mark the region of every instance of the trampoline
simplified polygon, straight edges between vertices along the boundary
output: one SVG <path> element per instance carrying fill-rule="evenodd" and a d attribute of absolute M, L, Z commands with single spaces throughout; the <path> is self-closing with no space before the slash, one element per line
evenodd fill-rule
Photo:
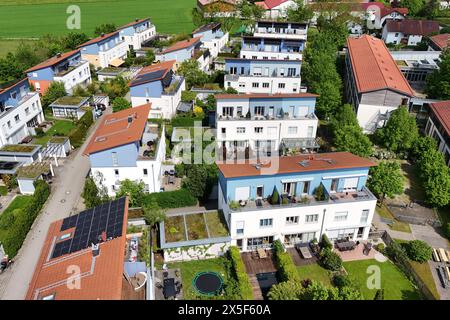
<path fill-rule="evenodd" d="M 197 274 L 193 280 L 193 286 L 197 292 L 206 295 L 215 295 L 220 294 L 223 286 L 223 279 L 218 273 L 214 272 L 202 272 Z"/>

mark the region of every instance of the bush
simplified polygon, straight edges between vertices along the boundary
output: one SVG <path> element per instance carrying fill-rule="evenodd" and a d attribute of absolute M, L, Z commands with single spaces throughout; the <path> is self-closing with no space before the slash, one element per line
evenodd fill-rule
<path fill-rule="evenodd" d="M 297 271 L 297 269 L 289 253 L 285 252 L 283 247 L 280 241 L 276 240 L 274 243 L 274 250 L 275 260 L 279 274 L 280 280 L 283 281 L 293 281 L 300 282 L 300 277 Z"/>
<path fill-rule="evenodd" d="M 80 147 L 83 143 L 86 135 L 89 129 L 93 122 L 93 114 L 91 110 L 89 110 L 81 117 L 77 124 L 75 128 L 71 130 L 68 136 L 70 140 L 71 145 L 75 147 L 76 148 Z"/>
<path fill-rule="evenodd" d="M 245 268 L 245 266 L 242 260 L 239 249 L 235 246 L 230 247 L 228 252 L 228 256 L 232 263 L 232 269 L 234 274 L 233 274 L 237 282 L 237 284 L 242 299 L 247 300 L 253 300 L 253 291 L 251 283 Z"/>
<path fill-rule="evenodd" d="M 143 204 L 148 204 L 155 200 L 159 207 L 164 208 L 173 208 L 186 207 L 193 206 L 197 204 L 197 198 L 193 197 L 189 190 L 183 188 L 178 190 L 165 192 L 153 193 L 144 195 Z"/>
<path fill-rule="evenodd" d="M 341 288 L 352 285 L 352 282 L 347 275 L 342 274 L 338 274 L 334 276 L 332 280 L 334 286 L 338 287 L 336 288 Z"/>
<path fill-rule="evenodd" d="M 274 205 L 279 203 L 279 194 L 276 187 L 275 186 L 271 197 L 271 204 L 273 204 Z"/>
<path fill-rule="evenodd" d="M 385 245 L 382 243 L 378 243 L 380 244 L 377 244 L 375 248 L 377 251 L 382 253 L 384 250 L 385 249 Z"/>
<path fill-rule="evenodd" d="M 424 263 L 432 258 L 432 249 L 428 244 L 423 241 L 419 240 L 414 240 L 409 242 L 406 246 L 406 251 L 408 256 L 411 260 L 416 261 L 420 263 Z"/>
<path fill-rule="evenodd" d="M 340 256 L 334 252 L 328 249 L 324 249 L 321 253 L 320 261 L 323 267 L 329 270 L 336 271 L 340 270 L 342 267 L 342 260 Z"/>
<path fill-rule="evenodd" d="M 37 137 L 41 137 L 45 135 L 45 134 L 42 128 L 38 127 L 36 128 L 35 129 L 35 134 Z"/>
<path fill-rule="evenodd" d="M 323 234 L 322 237 L 320 244 L 320 248 L 326 250 L 326 249 L 331 250 L 333 247 L 333 245 L 326 234 Z"/>
<path fill-rule="evenodd" d="M 5 186 L 0 186 L 0 195 L 2 196 L 6 196 L 8 192 L 8 188 Z"/>
<path fill-rule="evenodd" d="M 446 224 L 445 229 L 445 233 L 448 239 L 450 239 L 450 222 Z"/>

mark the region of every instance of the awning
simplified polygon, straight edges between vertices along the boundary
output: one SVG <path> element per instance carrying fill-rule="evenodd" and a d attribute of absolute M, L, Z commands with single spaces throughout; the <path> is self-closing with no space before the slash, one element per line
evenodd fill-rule
<path fill-rule="evenodd" d="M 125 61 L 119 58 L 117 58 L 112 60 L 111 60 L 109 64 L 112 66 L 117 67 L 118 67 L 125 63 Z"/>

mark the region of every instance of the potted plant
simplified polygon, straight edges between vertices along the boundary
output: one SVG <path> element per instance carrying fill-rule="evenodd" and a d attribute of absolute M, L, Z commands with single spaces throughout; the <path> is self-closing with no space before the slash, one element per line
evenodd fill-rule
<path fill-rule="evenodd" d="M 271 199 L 271 203 L 272 205 L 279 204 L 279 194 L 275 185 L 274 188 Z"/>

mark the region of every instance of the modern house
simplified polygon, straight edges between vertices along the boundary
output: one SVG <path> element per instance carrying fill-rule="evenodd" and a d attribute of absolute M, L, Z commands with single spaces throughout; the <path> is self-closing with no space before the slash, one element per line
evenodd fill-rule
<path fill-rule="evenodd" d="M 175 60 L 170 60 L 164 62 L 151 65 L 142 69 L 130 83 L 130 94 L 133 107 L 151 103 L 152 107 L 148 116 L 151 118 L 160 118 L 169 119 L 173 117 L 176 113 L 177 108 L 181 102 L 181 93 L 185 88 L 185 81 L 183 77 L 176 75 L 173 71 Z"/>
<path fill-rule="evenodd" d="M 151 22 L 149 18 L 143 19 L 138 19 L 119 28 L 118 29 L 121 40 L 125 41 L 128 45 L 130 49 L 138 50 L 142 48 L 142 43 L 147 41 L 151 39 L 156 36 L 156 27 Z"/>
<path fill-rule="evenodd" d="M 294 8 L 296 7 L 296 3 L 292 0 L 266 0 L 262 1 L 256 2 L 254 3 L 259 6 L 265 10 L 265 18 L 270 19 L 275 19 L 285 17 L 289 8 Z"/>
<path fill-rule="evenodd" d="M 229 227 L 232 245 L 236 245 L 243 251 L 248 251 L 271 247 L 275 240 L 279 240 L 287 246 L 291 246 L 297 243 L 307 243 L 315 239 L 319 240 L 324 233 L 332 240 L 349 238 L 355 240 L 367 240 L 376 204 L 376 197 L 365 187 L 369 170 L 375 163 L 347 152 L 327 153 L 262 159 L 258 162 L 234 163 L 218 163 L 219 171 L 219 207 L 223 212 Z"/>
<path fill-rule="evenodd" d="M 301 61 L 297 60 L 271 60 L 255 59 L 225 58 L 225 68 L 226 74 L 224 78 L 224 83 L 225 89 L 233 88 L 240 93 L 263 93 L 267 94 L 282 93 L 295 93 L 306 92 L 306 88 L 301 87 Z"/>
<path fill-rule="evenodd" d="M 391 20 L 387 22 L 383 28 L 382 34 L 382 38 L 386 44 L 402 44 L 410 46 L 414 46 L 421 42 L 423 37 L 432 35 L 434 33 L 439 33 L 440 27 L 437 21 L 424 20 L 420 20 L 404 19 L 406 20 L 395 21 Z"/>
<path fill-rule="evenodd" d="M 292 22 L 270 21 L 257 21 L 254 30 L 254 37 L 261 37 L 278 39 L 295 40 L 307 40 L 308 23 Z"/>
<path fill-rule="evenodd" d="M 52 109 L 52 113 L 54 117 L 59 118 L 66 118 L 79 120 L 86 112 L 87 108 L 90 108 L 89 103 L 90 97 L 69 96 L 65 96 L 58 99 L 52 103 L 48 106 Z"/>
<path fill-rule="evenodd" d="M 136 278 L 127 278 L 125 269 L 126 247 L 127 241 L 126 236 L 128 212 L 128 199 L 124 197 L 117 200 L 111 201 L 55 222 L 50 225 L 32 280 L 29 285 L 25 300 L 131 300 L 145 299 L 146 273 L 139 274 Z M 135 286 L 138 278 L 144 283 L 142 287 Z"/>
<path fill-rule="evenodd" d="M 317 95 L 306 93 L 298 94 L 219 94 L 215 96 L 217 103 L 216 119 L 217 137 L 216 137 L 221 157 L 234 159 L 251 158 L 261 155 L 273 154 L 280 151 L 287 150 L 300 152 L 317 149 L 318 145 L 315 140 L 318 122 L 315 112 L 315 104 Z"/>
<path fill-rule="evenodd" d="M 223 32 L 221 29 L 221 24 L 217 22 L 213 22 L 208 24 L 207 24 L 198 28 L 192 32 L 193 39 L 194 38 L 200 37 L 201 47 L 208 50 L 212 58 L 216 58 L 226 45 L 229 40 L 229 36 L 228 32 Z"/>
<path fill-rule="evenodd" d="M 165 49 L 161 52 L 156 54 L 155 61 L 163 62 L 172 60 L 176 60 L 177 67 L 184 61 L 188 59 L 195 58 L 195 53 L 200 49 L 201 43 L 201 36 L 200 36 L 186 40 L 180 41 Z"/>
<path fill-rule="evenodd" d="M 25 137 L 36 134 L 34 128 L 44 121 L 44 116 L 40 96 L 38 92 L 32 92 L 27 78 L 14 83 L 7 84 L 0 88 L 0 147 L 6 144 L 15 144 L 20 143 Z"/>
<path fill-rule="evenodd" d="M 438 146 L 438 150 L 443 153 L 446 162 L 450 167 L 450 100 L 431 103 L 430 106 L 430 115 L 425 129 L 425 133 L 430 136 L 436 140 Z"/>
<path fill-rule="evenodd" d="M 82 59 L 80 50 L 74 50 L 63 54 L 59 54 L 27 70 L 26 71 L 30 84 L 34 86 L 37 92 L 44 94 L 52 82 L 62 82 L 68 94 L 72 93 L 74 87 L 80 85 L 84 87 L 88 85 L 91 81 L 91 75 L 88 61 Z"/>
<path fill-rule="evenodd" d="M 124 59 L 126 58 L 129 47 L 127 42 L 120 37 L 120 31 L 116 31 L 111 33 L 102 35 L 84 43 L 78 46 L 81 51 L 82 58 L 92 64 L 97 68 L 104 68 L 109 66 L 118 67 L 124 63 Z"/>
<path fill-rule="evenodd" d="M 349 38 L 347 41 L 347 47 L 345 81 L 345 92 L 347 99 L 353 106 L 356 113 L 359 124 L 366 133 L 372 133 L 378 128 L 383 126 L 389 117 L 391 112 L 396 109 L 401 105 L 408 105 L 409 99 L 414 96 L 414 92 L 397 65 L 383 41 L 368 35 L 364 35 L 358 38 Z"/>
<path fill-rule="evenodd" d="M 158 124 L 148 122 L 151 105 L 147 104 L 142 106 L 124 110 L 105 116 L 90 141 L 84 152 L 89 158 L 91 169 L 91 175 L 99 187 L 105 187 L 112 197 L 120 187 L 121 181 L 127 179 L 144 182 L 146 192 L 160 192 L 162 178 L 161 165 L 165 158 L 165 149 L 164 128 Z"/>
<path fill-rule="evenodd" d="M 449 32 L 448 33 L 436 35 L 429 37 L 429 46 L 428 50 L 431 51 L 443 51 L 445 48 L 450 47 L 450 36 Z"/>
<path fill-rule="evenodd" d="M 197 0 L 197 6 L 198 10 L 202 13 L 204 17 L 223 17 L 232 16 L 236 14 L 237 10 L 236 6 L 239 0 Z"/>
<path fill-rule="evenodd" d="M 240 58 L 273 60 L 302 60 L 302 54 L 305 47 L 306 40 L 291 40 L 274 38 L 265 36 L 265 37 L 244 36 L 242 39 L 242 45 L 240 53 Z"/>

